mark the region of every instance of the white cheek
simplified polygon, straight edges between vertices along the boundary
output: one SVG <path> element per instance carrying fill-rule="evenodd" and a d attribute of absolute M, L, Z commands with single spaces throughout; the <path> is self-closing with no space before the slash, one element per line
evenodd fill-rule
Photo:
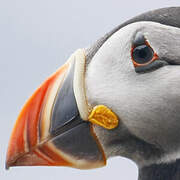
<path fill-rule="evenodd" d="M 120 118 L 132 134 L 133 134 L 147 142 L 158 145 L 164 148 L 167 152 L 171 153 L 171 149 L 180 149 L 180 145 L 179 141 L 180 137 L 180 123 L 178 123 L 180 118 L 180 95 L 179 91 L 180 87 L 180 72 L 179 67 L 166 66 L 150 73 L 138 74 L 135 72 L 130 53 L 132 39 L 136 28 L 146 32 L 145 34 L 149 39 L 151 46 L 156 49 L 158 54 L 161 52 L 166 53 L 161 49 L 163 46 L 158 47 L 158 43 L 157 38 L 151 38 L 151 33 L 149 32 L 150 28 L 144 29 L 140 28 L 140 23 L 137 25 L 132 25 L 117 32 L 101 47 L 91 61 L 87 69 L 86 80 L 87 97 L 89 102 L 91 105 L 104 104 L 111 108 Z M 161 25 L 157 24 L 154 29 L 156 29 Z"/>
<path fill-rule="evenodd" d="M 99 50 L 95 55 L 91 61 L 91 62 L 88 67 L 86 77 L 87 95 L 92 104 L 101 103 L 107 104 L 111 98 L 116 97 L 118 96 L 116 96 L 118 92 L 117 91 L 113 92 L 111 91 L 117 90 L 118 84 L 121 84 L 121 81 L 127 80 L 126 79 L 127 74 L 131 73 L 135 73 L 133 63 L 132 65 L 131 56 L 131 49 L 132 33 L 133 29 L 129 29 L 125 28 L 113 35 Z M 112 94 L 115 93 L 114 95 Z"/>

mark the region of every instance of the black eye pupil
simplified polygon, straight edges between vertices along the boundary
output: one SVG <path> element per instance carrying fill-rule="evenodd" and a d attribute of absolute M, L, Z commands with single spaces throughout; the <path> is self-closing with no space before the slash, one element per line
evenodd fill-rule
<path fill-rule="evenodd" d="M 136 63 L 141 64 L 147 63 L 152 60 L 152 59 L 154 55 L 154 53 L 151 47 L 146 45 L 142 45 L 138 46 L 134 48 L 132 53 L 133 59 Z"/>

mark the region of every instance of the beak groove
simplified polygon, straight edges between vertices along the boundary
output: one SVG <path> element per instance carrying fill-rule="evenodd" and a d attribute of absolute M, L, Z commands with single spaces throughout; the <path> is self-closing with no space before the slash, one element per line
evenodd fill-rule
<path fill-rule="evenodd" d="M 83 50 L 77 50 L 70 58 L 65 65 L 64 65 L 40 86 L 26 103 L 18 117 L 11 136 L 7 153 L 6 164 L 6 169 L 12 166 L 68 166 L 83 169 L 100 167 L 106 164 L 106 159 L 102 148 L 92 129 L 92 125 L 87 121 L 88 111 L 87 102 L 85 101 L 84 88 L 84 82 L 80 82 L 83 78 L 85 66 L 85 56 Z"/>

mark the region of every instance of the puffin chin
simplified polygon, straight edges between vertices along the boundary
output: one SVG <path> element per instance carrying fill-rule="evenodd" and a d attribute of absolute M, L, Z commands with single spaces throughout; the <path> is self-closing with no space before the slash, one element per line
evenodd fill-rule
<path fill-rule="evenodd" d="M 41 85 L 28 100 L 22 109 L 18 117 L 13 130 L 10 140 L 7 153 L 6 164 L 7 169 L 12 166 L 68 166 L 81 169 L 88 169 L 100 167 L 106 165 L 106 159 L 104 151 L 100 143 L 93 130 L 92 125 L 88 120 L 88 113 L 89 111 L 86 99 L 84 85 L 84 79 L 85 63 L 86 57 L 83 49 L 79 49 L 73 54 L 71 56 L 65 64 L 60 68 Z"/>

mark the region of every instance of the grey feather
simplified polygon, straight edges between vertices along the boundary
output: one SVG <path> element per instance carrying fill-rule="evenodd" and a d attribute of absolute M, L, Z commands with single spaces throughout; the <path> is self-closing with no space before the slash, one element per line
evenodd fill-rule
<path fill-rule="evenodd" d="M 87 66 L 86 83 L 88 102 L 92 105 L 103 104 L 113 109 L 121 119 L 119 125 L 115 130 L 108 131 L 98 126 L 94 126 L 95 132 L 103 147 L 107 157 L 116 156 L 120 155 L 131 159 L 136 162 L 139 167 L 140 180 L 175 180 L 180 179 L 179 167 L 179 154 L 180 144 L 179 121 L 180 97 L 179 93 L 180 85 L 179 77 L 180 73 L 180 53 L 179 49 L 180 45 L 180 7 L 171 7 L 150 11 L 135 17 L 118 26 L 101 38 L 90 47 L 86 49 Z M 152 72 L 141 74 L 136 73 L 132 64 L 131 51 L 132 43 L 137 32 L 143 33 L 157 53 L 159 58 L 155 63 L 163 63 L 158 65 L 157 71 L 149 67 Z"/>
<path fill-rule="evenodd" d="M 104 43 L 108 38 L 109 38 L 116 32 L 120 29 L 128 25 L 129 24 L 142 21 L 150 21 L 157 22 L 162 24 L 180 28 L 180 7 L 167 7 L 169 8 L 164 8 L 150 11 L 137 16 L 123 23 L 116 27 L 112 30 L 99 39 L 91 46 L 87 48 L 86 49 L 86 53 L 87 63 L 89 63 L 89 62 L 99 49 Z"/>

